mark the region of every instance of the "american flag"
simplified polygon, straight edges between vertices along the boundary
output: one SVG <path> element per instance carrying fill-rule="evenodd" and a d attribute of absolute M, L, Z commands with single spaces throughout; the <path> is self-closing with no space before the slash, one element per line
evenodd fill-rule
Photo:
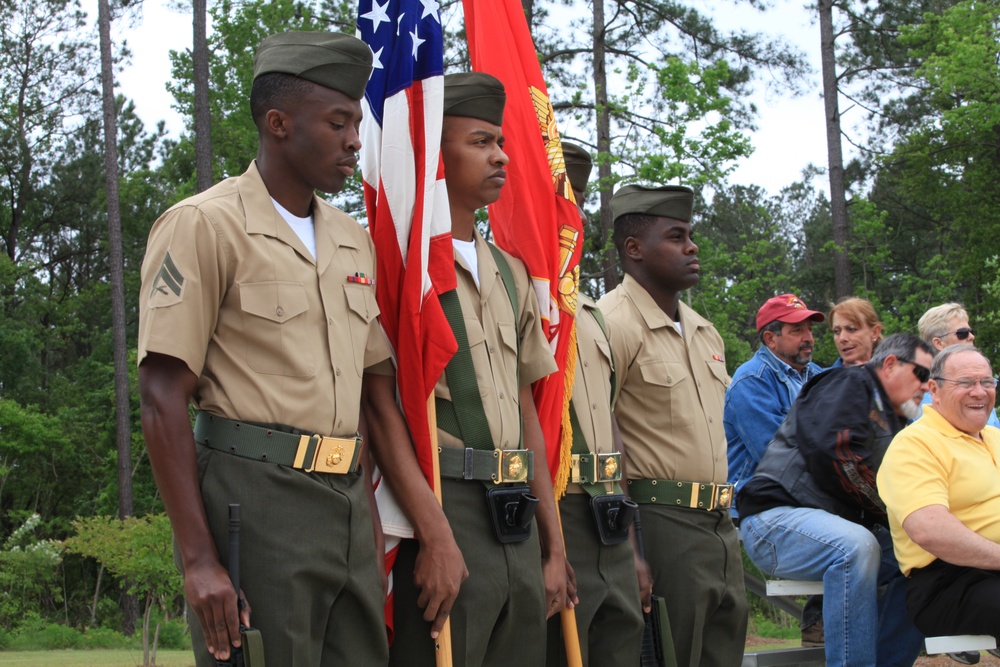
<path fill-rule="evenodd" d="M 443 40 L 437 1 L 427 0 L 361 0 L 357 25 L 360 37 L 371 47 L 374 55 L 373 72 L 362 103 L 363 111 L 361 164 L 369 226 L 376 248 L 378 281 L 375 288 L 383 327 L 395 351 L 400 401 L 424 475 L 432 485 L 431 439 L 426 405 L 436 383 L 457 346 L 436 294 L 456 288 L 451 237 L 451 224 L 440 149 L 443 109 Z M 391 536 L 413 536 L 403 516 L 383 507 L 386 485 L 379 485 L 378 494 L 388 549 L 399 542 Z"/>

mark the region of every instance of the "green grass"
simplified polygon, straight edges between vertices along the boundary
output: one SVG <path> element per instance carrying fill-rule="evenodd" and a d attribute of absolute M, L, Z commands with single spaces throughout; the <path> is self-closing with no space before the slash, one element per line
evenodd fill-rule
<path fill-rule="evenodd" d="M 0 652 L 0 665 L 8 667 L 135 667 L 142 664 L 142 651 L 123 649 L 119 650 L 64 650 L 42 651 L 8 651 Z M 194 667 L 194 659 L 191 650 L 158 650 L 156 658 L 158 667 Z"/>

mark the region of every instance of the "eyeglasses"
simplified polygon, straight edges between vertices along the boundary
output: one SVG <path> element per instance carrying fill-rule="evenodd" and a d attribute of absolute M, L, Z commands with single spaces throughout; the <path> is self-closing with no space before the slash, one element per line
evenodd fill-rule
<path fill-rule="evenodd" d="M 996 389 L 997 385 L 997 379 L 989 377 L 978 379 L 968 378 L 952 379 L 936 376 L 933 378 L 937 381 L 942 381 L 951 382 L 955 384 L 963 390 L 970 390 L 977 384 L 987 391 Z"/>
<path fill-rule="evenodd" d="M 968 327 L 964 327 L 944 334 L 937 338 L 944 338 L 952 334 L 954 334 L 958 340 L 962 341 L 967 340 L 970 336 L 974 336 L 975 334 L 974 330 Z"/>
<path fill-rule="evenodd" d="M 930 378 L 930 369 L 918 364 L 911 360 L 899 359 L 900 362 L 907 363 L 912 365 L 914 374 L 921 384 L 926 383 Z"/>

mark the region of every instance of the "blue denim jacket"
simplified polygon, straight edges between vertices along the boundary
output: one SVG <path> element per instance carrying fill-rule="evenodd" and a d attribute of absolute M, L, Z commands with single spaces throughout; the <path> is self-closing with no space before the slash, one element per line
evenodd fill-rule
<path fill-rule="evenodd" d="M 766 346 L 762 345 L 753 357 L 737 369 L 725 394 L 724 411 L 724 425 L 728 447 L 728 481 L 736 486 L 737 493 L 752 476 L 768 445 L 806 381 L 824 370 L 815 363 L 809 363 L 801 374 L 773 354 Z"/>

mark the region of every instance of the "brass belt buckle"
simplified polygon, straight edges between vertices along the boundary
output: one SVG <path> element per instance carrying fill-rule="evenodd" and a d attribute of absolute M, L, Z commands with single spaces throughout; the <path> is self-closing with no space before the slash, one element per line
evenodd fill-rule
<path fill-rule="evenodd" d="M 529 450 L 494 450 L 494 456 L 497 460 L 497 473 L 492 476 L 494 483 L 524 482 L 528 481 L 528 462 Z"/>
<path fill-rule="evenodd" d="M 592 481 L 603 482 L 618 482 L 622 479 L 621 468 L 621 453 L 616 453 L 598 454 L 596 458 L 595 469 L 595 477 Z"/>
<path fill-rule="evenodd" d="M 732 505 L 733 495 L 733 485 L 729 484 L 716 484 L 713 491 L 712 506 L 710 509 L 730 509 Z"/>
<path fill-rule="evenodd" d="M 316 454 L 311 467 L 305 472 L 317 472 L 335 474 L 345 474 L 351 471 L 357 442 L 351 443 L 345 438 L 335 438 L 326 436 L 312 435 L 319 440 L 316 450 Z"/>

